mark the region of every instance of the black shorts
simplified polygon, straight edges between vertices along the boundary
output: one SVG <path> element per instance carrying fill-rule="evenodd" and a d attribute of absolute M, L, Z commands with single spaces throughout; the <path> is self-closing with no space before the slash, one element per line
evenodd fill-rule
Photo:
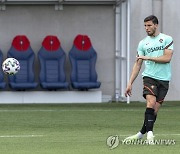
<path fill-rule="evenodd" d="M 163 103 L 165 97 L 168 91 L 169 87 L 169 81 L 164 81 L 155 79 L 148 77 L 143 77 L 143 82 L 144 86 L 143 91 L 143 96 L 146 100 L 146 95 L 152 95 L 156 96 L 156 102 L 161 103 L 159 104 Z"/>

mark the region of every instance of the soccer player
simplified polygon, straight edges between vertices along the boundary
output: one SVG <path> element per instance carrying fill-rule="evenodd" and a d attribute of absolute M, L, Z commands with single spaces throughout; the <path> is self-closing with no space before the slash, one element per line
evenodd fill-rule
<path fill-rule="evenodd" d="M 131 75 L 125 93 L 126 97 L 132 95 L 131 90 L 132 92 L 132 85 L 134 81 L 138 75 L 142 65 L 143 61 L 145 62 L 145 68 L 142 74 L 144 87 L 143 90 L 143 96 L 146 100 L 146 108 L 145 112 L 144 121 L 142 128 L 138 133 L 132 136 L 126 138 L 125 140 L 132 140 L 141 139 L 146 132 L 147 134 L 147 140 L 149 144 L 153 144 L 154 142 L 153 127 L 156 120 L 157 114 L 161 106 L 168 91 L 169 86 L 169 82 L 171 78 L 171 67 L 170 63 L 173 53 L 173 41 L 172 37 L 159 32 L 158 29 L 158 20 L 156 16 L 150 15 L 144 19 L 144 25 L 147 35 L 144 39 L 140 41 L 137 50 L 137 58 L 133 67 Z"/>

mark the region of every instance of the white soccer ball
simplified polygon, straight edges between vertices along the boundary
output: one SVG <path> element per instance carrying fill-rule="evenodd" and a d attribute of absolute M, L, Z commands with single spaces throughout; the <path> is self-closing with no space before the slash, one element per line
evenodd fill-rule
<path fill-rule="evenodd" d="M 4 61 L 2 64 L 2 69 L 5 74 L 11 75 L 15 75 L 20 69 L 20 64 L 18 60 L 14 58 L 8 58 L 5 60 Z"/>

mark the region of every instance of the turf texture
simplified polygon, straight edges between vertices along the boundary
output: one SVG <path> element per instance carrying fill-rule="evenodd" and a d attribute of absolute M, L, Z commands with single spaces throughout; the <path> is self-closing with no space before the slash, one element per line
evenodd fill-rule
<path fill-rule="evenodd" d="M 169 141 L 169 140 L 174 142 L 168 145 L 164 142 L 161 144 L 152 145 L 140 144 L 123 144 L 122 140 L 128 136 L 137 133 L 142 124 L 145 108 L 145 103 L 133 102 L 129 104 L 119 102 L 119 103 L 86 104 L 49 104 L 5 105 L 0 104 L 0 153 L 5 154 L 119 154 L 123 153 L 128 154 L 153 154 L 151 153 L 162 154 L 179 153 L 180 145 L 180 102 L 165 102 L 161 109 L 160 109 L 154 129 L 155 139 Z M 119 144 L 116 148 L 112 149 L 106 144 L 107 137 L 117 135 L 119 140 Z"/>

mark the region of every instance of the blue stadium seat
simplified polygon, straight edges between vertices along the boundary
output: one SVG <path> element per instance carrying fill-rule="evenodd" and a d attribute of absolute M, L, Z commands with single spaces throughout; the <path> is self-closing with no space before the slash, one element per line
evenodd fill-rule
<path fill-rule="evenodd" d="M 71 78 L 72 86 L 74 89 L 85 90 L 96 88 L 99 88 L 101 84 L 98 80 L 97 82 L 97 73 L 95 69 L 96 60 L 97 58 L 97 54 L 93 47 L 92 48 L 91 42 L 88 36 L 86 35 L 77 35 L 75 39 L 74 38 L 74 43 L 72 48 L 69 53 L 69 57 L 71 64 L 72 69 L 71 70 Z"/>
<path fill-rule="evenodd" d="M 70 83 L 66 82 L 66 77 L 64 69 L 65 62 L 66 56 L 64 51 L 61 46 L 61 44 L 59 40 L 56 36 L 48 35 L 50 36 L 46 36 L 42 43 L 42 46 L 38 53 L 38 57 L 40 62 L 40 84 L 42 88 L 50 90 L 65 89 L 69 88 L 69 84 Z"/>
<path fill-rule="evenodd" d="M 4 89 L 6 87 L 6 83 L 4 81 L 4 74 L 2 70 L 2 67 L 0 67 L 0 89 Z M 0 51 L 0 63 L 2 66 L 3 59 L 3 55 L 1 49 Z"/>
<path fill-rule="evenodd" d="M 18 35 L 13 39 L 12 44 L 12 45 L 9 51 L 8 52 L 7 57 L 12 57 L 17 59 L 20 63 L 20 71 L 15 75 L 8 76 L 9 80 L 9 84 L 12 89 L 19 90 L 24 90 L 36 88 L 38 84 L 35 82 L 34 69 L 34 63 L 35 55 L 30 45 L 30 43 L 28 39 L 25 35 Z"/>

